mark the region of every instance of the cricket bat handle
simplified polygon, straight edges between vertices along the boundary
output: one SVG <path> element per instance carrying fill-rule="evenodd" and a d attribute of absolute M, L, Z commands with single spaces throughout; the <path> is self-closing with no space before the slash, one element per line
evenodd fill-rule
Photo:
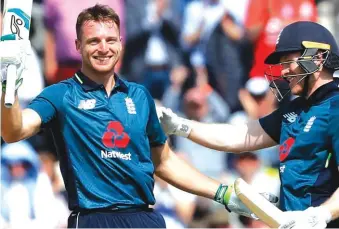
<path fill-rule="evenodd" d="M 16 66 L 14 65 L 9 65 L 7 69 L 7 78 L 6 83 L 5 100 L 5 104 L 4 102 L 5 107 L 10 108 L 11 108 L 14 103 L 15 99 L 15 87 L 16 81 L 17 75 L 16 77 L 17 71 Z"/>

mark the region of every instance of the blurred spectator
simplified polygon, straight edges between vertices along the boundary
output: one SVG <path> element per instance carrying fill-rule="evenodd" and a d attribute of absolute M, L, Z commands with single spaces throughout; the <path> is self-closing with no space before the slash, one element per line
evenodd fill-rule
<path fill-rule="evenodd" d="M 77 16 L 81 11 L 83 9 L 94 5 L 97 3 L 108 5 L 116 11 L 121 20 L 120 27 L 121 35 L 124 39 L 124 33 L 125 29 L 124 22 L 124 0 L 80 0 L 82 1 L 65 0 L 61 1 L 57 0 L 44 0 L 44 23 L 46 28 L 45 41 L 44 58 L 45 76 L 49 84 L 52 84 L 68 78 L 74 74 L 81 66 L 80 54 L 76 50 L 74 42 L 76 38 L 76 33 L 74 26 L 76 23 Z"/>
<path fill-rule="evenodd" d="M 244 29 L 241 24 L 237 24 L 232 15 L 226 12 L 222 17 L 221 21 L 213 31 L 207 44 L 208 48 L 206 53 L 207 65 L 208 69 L 211 74 L 212 79 L 211 83 L 221 95 L 225 101 L 229 104 L 232 113 L 242 109 L 237 95 L 239 89 L 243 87 L 244 82 L 246 81 L 252 58 L 251 48 L 250 43 L 244 33 Z"/>
<path fill-rule="evenodd" d="M 266 224 L 259 220 L 255 220 L 250 218 L 241 216 L 239 214 L 239 221 L 243 224 L 245 228 L 270 228 L 270 227 L 266 225 Z"/>
<path fill-rule="evenodd" d="M 206 44 L 212 32 L 220 20 L 225 11 L 225 8 L 221 0 L 196 0 L 188 3 L 185 8 L 182 32 L 182 42 L 184 49 L 190 53 L 190 61 L 193 66 L 203 64 L 205 63 L 205 59 L 204 55 L 206 50 Z M 196 63 L 195 59 L 200 59 L 199 63 Z"/>
<path fill-rule="evenodd" d="M 193 213 L 195 209 L 195 201 L 197 196 L 191 194 L 178 189 L 157 177 L 155 177 L 156 182 L 154 188 L 154 193 L 156 200 L 155 210 L 162 214 L 165 220 L 167 228 L 186 228 L 187 224 L 192 220 Z"/>
<path fill-rule="evenodd" d="M 198 220 L 193 220 L 191 224 L 190 225 L 189 224 L 190 228 L 233 228 L 229 220 L 229 214 L 222 208 L 217 208 L 217 209 L 209 211 L 205 216 Z"/>
<path fill-rule="evenodd" d="M 179 24 L 177 21 L 173 1 L 165 0 L 133 1 L 134 2 L 126 1 L 126 15 L 128 15 L 126 23 L 127 33 L 127 37 L 121 72 L 128 80 L 143 84 L 150 92 L 153 97 L 157 99 L 161 99 L 165 90 L 170 84 L 170 72 L 178 66 L 181 66 L 184 62 L 177 35 L 179 32 Z"/>
<path fill-rule="evenodd" d="M 169 107 L 175 112 L 180 112 L 181 106 L 180 100 L 184 90 L 183 91 L 184 84 L 189 76 L 190 72 L 189 68 L 188 68 L 184 66 L 181 66 L 176 68 L 171 72 L 170 77 L 170 83 L 171 81 L 170 87 L 168 87 L 164 93 L 164 95 L 162 101 L 163 106 Z"/>
<path fill-rule="evenodd" d="M 57 159 L 54 153 L 44 150 L 43 151 L 39 151 L 39 157 L 41 162 L 42 168 L 42 169 L 48 176 L 51 182 L 53 190 L 53 192 L 57 194 L 60 193 L 65 190 L 64 188 L 64 184 L 62 179 L 59 175 L 58 170 L 60 170 L 57 166 L 58 164 Z"/>
<path fill-rule="evenodd" d="M 238 95 L 242 106 L 250 119 L 254 119 L 253 120 L 261 118 L 269 114 L 274 111 L 277 107 L 277 101 L 274 95 L 270 90 L 268 81 L 262 77 L 254 77 L 256 78 L 251 78 L 246 82 L 245 87 L 239 90 Z"/>
<path fill-rule="evenodd" d="M 46 173 L 52 185 L 53 190 L 55 198 L 54 207 L 53 206 L 54 213 L 53 211 L 54 218 L 58 220 L 59 227 L 66 228 L 67 226 L 67 221 L 68 217 L 71 212 L 69 210 L 67 205 L 68 201 L 67 199 L 67 195 L 60 171 L 59 164 L 55 155 L 48 151 L 39 151 L 39 155 L 42 167 L 42 171 Z"/>
<path fill-rule="evenodd" d="M 223 3 L 228 13 L 229 12 L 234 18 L 236 23 L 240 25 L 244 25 L 248 7 L 250 0 L 237 0 L 236 4 L 234 4 L 233 0 L 222 0 Z"/>
<path fill-rule="evenodd" d="M 174 112 L 184 114 L 187 106 L 186 100 L 192 97 L 194 101 L 200 102 L 205 101 L 208 108 L 209 112 L 207 120 L 211 121 L 211 116 L 217 122 L 222 122 L 227 120 L 230 114 L 230 110 L 228 105 L 216 91 L 208 84 L 207 80 L 208 78 L 205 66 L 199 66 L 193 69 L 189 69 L 188 67 L 182 66 L 172 71 L 170 79 L 171 83 L 170 87 L 165 91 L 162 101 L 163 106 L 171 108 Z M 195 78 L 193 83 L 192 81 L 188 89 L 186 85 L 184 85 L 187 80 L 187 78 L 192 76 Z"/>
<path fill-rule="evenodd" d="M 248 36 L 252 41 L 255 47 L 254 58 L 254 64 L 249 77 L 264 76 L 265 66 L 264 61 L 269 53 L 273 52 L 279 34 L 283 27 L 293 22 L 301 20 L 304 21 L 317 21 L 317 8 L 316 10 L 315 0 L 250 0 L 247 15 L 245 22 L 248 32 Z"/>
<path fill-rule="evenodd" d="M 37 154 L 31 146 L 25 141 L 5 145 L 2 149 L 1 168 L 1 215 L 7 227 L 14 228 L 55 228 L 59 226 L 53 213 L 54 205 L 54 198 L 51 184 L 46 174 L 40 170 L 40 162 Z"/>
<path fill-rule="evenodd" d="M 264 166 L 259 159 L 258 154 L 249 152 L 245 152 L 240 154 L 236 155 L 235 166 L 237 174 L 242 178 L 248 183 L 252 185 L 256 190 L 261 192 L 266 191 L 264 192 L 269 192 L 279 197 L 280 190 L 280 186 L 279 175 L 278 170 L 267 166 Z"/>

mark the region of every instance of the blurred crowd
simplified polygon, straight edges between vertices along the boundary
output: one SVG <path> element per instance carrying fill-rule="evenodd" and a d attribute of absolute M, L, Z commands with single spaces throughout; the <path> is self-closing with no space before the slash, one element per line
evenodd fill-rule
<path fill-rule="evenodd" d="M 30 64 L 31 78 L 25 80 L 19 91 L 20 106 L 25 107 L 43 88 L 72 76 L 81 67 L 81 59 L 75 48 L 75 27 L 77 15 L 83 9 L 98 3 L 110 5 L 121 17 L 121 34 L 124 47 L 123 56 L 116 69 L 117 74 L 126 79 L 142 84 L 149 89 L 157 104 L 165 106 L 184 117 L 194 120 L 205 122 L 238 124 L 265 116 L 281 105 L 277 103 L 264 76 L 265 68 L 264 59 L 274 48 L 281 29 L 289 23 L 299 20 L 317 21 L 327 27 L 335 36 L 339 38 L 339 1 L 333 0 L 151 0 L 34 0 L 32 19 L 31 42 L 35 61 Z M 36 136 L 21 142 L 10 144 L 3 143 L 1 149 L 1 228 L 66 228 L 69 212 L 67 204 L 67 194 L 61 177 L 56 150 L 50 133 L 42 132 Z M 241 177 L 257 189 L 279 194 L 280 185 L 278 168 L 279 162 L 278 148 L 274 147 L 256 152 L 247 152 L 237 155 L 210 150 L 181 137 L 171 137 L 170 141 L 174 151 L 203 173 L 226 183 L 231 183 L 236 177 Z M 179 190 L 157 178 L 154 191 L 157 201 L 154 208 L 164 215 L 168 228 L 230 228 L 234 227 L 265 228 L 266 224 L 227 212 L 222 206 Z"/>

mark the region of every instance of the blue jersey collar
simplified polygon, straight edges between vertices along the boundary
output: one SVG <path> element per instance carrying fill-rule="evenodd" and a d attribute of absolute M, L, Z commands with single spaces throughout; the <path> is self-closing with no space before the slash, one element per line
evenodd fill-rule
<path fill-rule="evenodd" d="M 333 81 L 323 85 L 314 91 L 314 92 L 307 100 L 308 104 L 313 105 L 311 104 L 316 104 L 327 99 L 327 98 L 331 97 L 335 94 L 339 94 L 338 82 Z"/>
<path fill-rule="evenodd" d="M 97 83 L 92 80 L 79 70 L 75 73 L 74 77 L 73 77 L 76 82 L 80 84 L 82 88 L 86 91 L 90 91 L 100 89 L 98 88 L 103 88 L 103 85 Z M 129 91 L 128 90 L 128 87 L 124 81 L 115 73 L 114 75 L 115 81 L 115 85 L 113 89 L 113 90 L 118 89 L 116 90 L 121 90 L 125 92 Z"/>

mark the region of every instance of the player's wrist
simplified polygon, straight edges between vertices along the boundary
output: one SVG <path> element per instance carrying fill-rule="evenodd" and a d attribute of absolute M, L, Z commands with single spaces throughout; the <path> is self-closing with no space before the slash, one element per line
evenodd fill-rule
<path fill-rule="evenodd" d="M 329 223 L 332 219 L 332 214 L 328 208 L 324 206 L 320 206 L 315 208 L 320 216 L 327 222 L 325 223 Z"/>
<path fill-rule="evenodd" d="M 183 118 L 179 118 L 179 121 L 175 131 L 175 135 L 176 135 L 187 138 L 191 132 L 192 128 L 191 125 L 191 121 Z"/>
<path fill-rule="evenodd" d="M 217 191 L 216 192 L 214 199 L 217 202 L 221 204 L 225 205 L 226 209 L 230 212 L 232 211 L 227 206 L 231 197 L 233 190 L 233 186 L 231 185 L 220 184 Z"/>

